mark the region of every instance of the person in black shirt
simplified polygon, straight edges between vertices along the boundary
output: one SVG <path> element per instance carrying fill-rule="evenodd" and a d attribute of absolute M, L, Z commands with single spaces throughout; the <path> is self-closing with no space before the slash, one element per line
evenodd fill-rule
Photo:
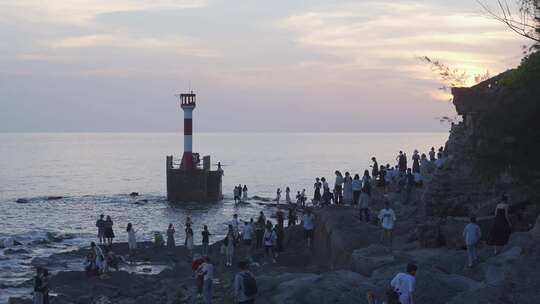
<path fill-rule="evenodd" d="M 371 159 L 373 163 L 372 168 L 372 175 L 373 179 L 376 179 L 379 175 L 379 167 L 377 161 L 375 157 L 372 157 Z"/>
<path fill-rule="evenodd" d="M 404 204 L 408 204 L 410 200 L 412 190 L 415 184 L 415 180 L 411 168 L 408 168 L 405 177 L 405 195 Z"/>
<path fill-rule="evenodd" d="M 209 237 L 211 234 L 209 233 L 207 225 L 204 225 L 203 227 L 203 231 L 201 232 L 202 236 L 202 255 L 204 256 L 208 256 L 209 252 Z"/>
<path fill-rule="evenodd" d="M 42 270 L 39 266 L 37 269 L 36 267 L 36 274 L 33 279 L 33 303 L 36 304 L 43 304 L 44 295 L 41 289 L 42 283 Z"/>
<path fill-rule="evenodd" d="M 98 235 L 97 233 L 99 244 L 101 244 L 105 243 L 105 227 L 104 214 L 101 214 L 99 219 L 96 222 L 96 226 L 98 229 Z"/>

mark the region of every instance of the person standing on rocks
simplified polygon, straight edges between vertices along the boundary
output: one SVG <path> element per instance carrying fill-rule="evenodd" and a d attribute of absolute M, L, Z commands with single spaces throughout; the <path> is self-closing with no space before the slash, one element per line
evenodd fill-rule
<path fill-rule="evenodd" d="M 286 187 L 285 194 L 286 195 L 285 198 L 287 204 L 290 204 L 291 202 L 290 191 L 291 191 L 289 187 Z"/>
<path fill-rule="evenodd" d="M 373 163 L 371 167 L 372 167 L 372 175 L 375 180 L 379 174 L 379 170 L 378 163 L 375 157 L 372 157 L 371 159 Z"/>
<path fill-rule="evenodd" d="M 99 219 L 96 222 L 96 226 L 98 230 L 98 235 L 97 233 L 99 244 L 104 244 L 105 242 L 105 227 L 104 214 L 101 214 Z"/>
<path fill-rule="evenodd" d="M 471 216 L 470 221 L 465 227 L 463 233 L 464 240 L 467 248 L 468 262 L 468 267 L 471 268 L 478 259 L 477 252 L 477 246 L 480 240 L 481 236 L 481 228 L 477 225 L 475 216 Z"/>
<path fill-rule="evenodd" d="M 172 223 L 170 223 L 167 230 L 166 235 L 167 233 L 167 247 L 170 249 L 174 249 L 175 247 L 175 237 L 174 239 L 175 230 Z"/>
<path fill-rule="evenodd" d="M 276 193 L 276 201 L 279 206 L 281 195 L 281 189 L 279 188 L 277 188 Z"/>
<path fill-rule="evenodd" d="M 436 158 L 435 157 L 436 154 L 434 146 L 433 148 L 432 146 L 429 152 L 429 159 L 431 162 L 435 162 Z"/>
<path fill-rule="evenodd" d="M 108 216 L 106 217 L 105 226 L 105 232 L 104 232 L 108 245 L 111 246 L 114 238 L 115 238 L 113 227 L 114 224 L 110 216 Z"/>
<path fill-rule="evenodd" d="M 36 269 L 36 274 L 33 279 L 33 304 L 43 304 L 44 298 L 44 297 L 43 293 L 41 289 L 42 283 L 42 270 L 39 266 Z"/>
<path fill-rule="evenodd" d="M 335 173 L 336 179 L 335 177 L 334 194 L 334 203 L 337 204 L 342 204 L 343 202 L 343 196 L 342 192 L 344 179 L 343 176 L 340 171 L 336 170 Z"/>
<path fill-rule="evenodd" d="M 422 178 L 426 177 L 429 171 L 429 168 L 430 164 L 427 158 L 426 154 L 423 153 L 421 156 L 420 161 L 420 174 Z"/>
<path fill-rule="evenodd" d="M 248 201 L 248 190 L 247 185 L 244 185 L 244 186 L 242 190 L 243 196 L 242 194 L 242 199 L 244 202 Z"/>
<path fill-rule="evenodd" d="M 274 248 L 275 252 L 275 256 L 277 256 L 284 251 L 283 240 L 284 242 L 284 228 L 283 223 L 279 224 L 276 224 L 274 228 L 274 231 L 276 235 L 275 247 Z"/>
<path fill-rule="evenodd" d="M 302 223 L 304 230 L 304 237 L 306 240 L 308 249 L 311 249 L 314 236 L 314 223 L 315 219 L 310 209 L 306 209 L 302 219 Z"/>
<path fill-rule="evenodd" d="M 360 221 L 362 221 L 364 216 L 365 218 L 366 223 L 369 223 L 370 219 L 370 215 L 369 204 L 370 197 L 368 193 L 367 187 L 363 187 L 363 188 L 360 195 L 359 202 L 359 215 Z"/>
<path fill-rule="evenodd" d="M 280 209 L 279 208 L 276 212 L 276 217 L 278 224 L 282 226 L 283 228 L 284 224 L 284 212 Z"/>
<path fill-rule="evenodd" d="M 399 151 L 399 154 L 397 158 L 399 171 L 401 173 L 405 173 L 405 172 L 407 168 L 407 160 L 405 154 L 401 151 Z"/>
<path fill-rule="evenodd" d="M 271 224 L 267 226 L 264 234 L 264 237 L 265 257 L 269 257 L 271 258 L 273 263 L 277 263 L 276 262 L 275 256 L 276 258 L 275 245 L 277 240 L 277 236 Z"/>
<path fill-rule="evenodd" d="M 409 169 L 408 167 L 407 172 L 404 178 L 405 183 L 404 204 L 408 204 L 410 202 L 412 191 L 415 185 L 415 179 L 410 168 Z"/>
<path fill-rule="evenodd" d="M 235 186 L 234 188 L 233 195 L 235 204 L 237 204 L 240 200 L 240 191 L 238 187 L 239 186 Z"/>
<path fill-rule="evenodd" d="M 262 243 L 264 232 L 266 221 L 266 219 L 263 212 L 261 211 L 256 223 L 256 248 L 258 249 L 262 248 Z"/>
<path fill-rule="evenodd" d="M 295 207 L 290 207 L 288 213 L 288 227 L 290 226 L 294 226 L 296 225 L 296 221 L 297 219 Z"/>
<path fill-rule="evenodd" d="M 352 204 L 353 198 L 352 181 L 352 177 L 351 177 L 349 172 L 346 172 L 345 175 L 343 186 L 343 200 L 345 204 L 353 205 Z"/>
<path fill-rule="evenodd" d="M 301 204 L 301 200 L 302 200 L 301 196 L 300 191 L 297 191 L 296 198 L 296 206 L 300 206 Z"/>
<path fill-rule="evenodd" d="M 407 266 L 406 273 L 399 273 L 392 279 L 390 284 L 392 289 L 399 295 L 399 300 L 400 304 L 414 304 L 414 294 L 416 282 L 415 278 L 417 270 L 417 266 L 414 264 L 408 264 Z"/>
<path fill-rule="evenodd" d="M 420 156 L 418 150 L 414 150 L 412 158 L 413 161 L 412 170 L 413 173 L 420 173 Z"/>
<path fill-rule="evenodd" d="M 130 255 L 132 255 L 136 249 L 137 248 L 136 233 L 136 232 L 131 223 L 128 223 L 126 229 L 128 236 L 128 246 Z"/>
<path fill-rule="evenodd" d="M 375 180 L 377 180 L 377 184 L 376 182 L 377 187 L 385 187 L 386 185 L 386 171 L 385 166 L 381 165 L 379 169 L 378 176 L 379 176 L 378 181 L 375 177 Z"/>
<path fill-rule="evenodd" d="M 203 227 L 203 231 L 201 232 L 202 238 L 202 255 L 204 256 L 208 256 L 209 252 L 209 237 L 211 234 L 209 233 L 207 225 L 204 225 Z"/>
<path fill-rule="evenodd" d="M 321 181 L 323 189 L 323 195 L 322 199 L 323 201 L 323 205 L 330 205 L 331 197 L 332 195 L 330 191 L 329 185 L 324 176 L 323 178 L 322 176 Z"/>
<path fill-rule="evenodd" d="M 235 276 L 233 285 L 234 287 L 233 293 L 234 295 L 234 303 L 241 304 L 254 304 L 257 291 L 257 286 L 256 281 L 253 275 L 248 268 L 248 263 L 245 261 L 238 262 L 239 270 L 240 270 Z"/>
<path fill-rule="evenodd" d="M 353 196 L 353 205 L 354 207 L 358 206 L 360 194 L 361 194 L 362 183 L 358 174 L 355 174 L 354 179 L 353 177 L 351 188 L 352 186 Z"/>
<path fill-rule="evenodd" d="M 507 202 L 507 196 L 502 196 L 502 202 L 497 205 L 495 209 L 495 217 L 489 236 L 488 240 L 488 244 L 494 246 L 494 254 L 497 255 L 500 248 L 506 245 L 509 239 L 511 232 L 510 222 L 508 216 L 508 210 L 509 206 Z"/>
<path fill-rule="evenodd" d="M 381 224 L 382 229 L 383 229 L 381 237 L 381 242 L 383 243 L 387 240 L 389 243 L 391 247 L 392 245 L 393 231 L 394 227 L 394 223 L 396 220 L 396 216 L 394 210 L 390 208 L 390 204 L 389 201 L 385 201 L 385 208 L 381 209 L 378 215 L 378 218 Z"/>
<path fill-rule="evenodd" d="M 239 219 L 238 218 L 238 214 L 234 214 L 232 219 L 231 224 L 232 225 L 234 234 L 237 239 L 239 238 L 239 232 L 240 234 L 239 228 L 240 230 L 240 224 L 241 224 Z"/>
<path fill-rule="evenodd" d="M 245 221 L 243 229 L 242 234 L 243 245 L 247 248 L 248 252 L 248 255 L 250 255 L 251 251 L 252 244 L 252 240 L 253 232 L 252 227 L 248 221 Z"/>
<path fill-rule="evenodd" d="M 234 232 L 233 227 L 234 226 L 230 225 L 228 227 L 228 232 L 224 240 L 224 244 L 226 248 L 226 266 L 232 266 L 233 259 L 234 255 L 235 246 L 236 246 L 237 239 Z"/>
<path fill-rule="evenodd" d="M 371 193 L 371 188 L 372 179 L 369 174 L 369 170 L 365 170 L 362 179 L 362 191 L 367 193 L 370 197 Z"/>
<path fill-rule="evenodd" d="M 203 258 L 204 262 L 197 268 L 197 273 L 203 277 L 203 286 L 202 290 L 203 298 L 203 304 L 212 304 L 212 292 L 214 273 L 214 267 L 210 260 L 207 256 Z"/>
<path fill-rule="evenodd" d="M 300 195 L 302 208 L 304 208 L 307 200 L 306 191 L 305 189 L 302 189 L 301 196 Z"/>
<path fill-rule="evenodd" d="M 190 223 L 186 223 L 185 234 L 186 234 L 185 241 L 185 246 L 188 251 L 190 256 L 194 255 L 193 254 L 194 244 L 194 233 L 191 227 L 191 225 Z"/>
<path fill-rule="evenodd" d="M 441 146 L 438 150 L 437 154 L 437 158 L 440 159 L 442 159 L 444 156 L 444 148 Z"/>
<path fill-rule="evenodd" d="M 314 185 L 314 191 L 313 204 L 315 205 L 320 204 L 322 196 L 321 197 L 321 192 L 322 184 L 320 181 L 319 177 L 316 177 Z"/>
<path fill-rule="evenodd" d="M 49 304 L 49 290 L 50 292 L 49 283 L 49 271 L 45 268 L 43 269 L 42 270 L 41 284 L 40 288 L 41 292 L 43 295 L 43 304 Z"/>

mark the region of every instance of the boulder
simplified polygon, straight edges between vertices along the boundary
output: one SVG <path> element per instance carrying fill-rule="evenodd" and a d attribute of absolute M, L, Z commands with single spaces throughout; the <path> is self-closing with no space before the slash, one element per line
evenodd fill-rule
<path fill-rule="evenodd" d="M 33 302 L 33 300 L 24 298 L 10 297 L 8 300 L 7 304 L 32 304 Z"/>
<path fill-rule="evenodd" d="M 536 240 L 540 240 L 540 214 L 537 218 L 533 229 L 530 230 L 530 233 L 532 237 Z"/>
<path fill-rule="evenodd" d="M 388 247 L 380 246 L 382 245 L 373 244 L 366 248 L 354 250 L 351 257 L 351 270 L 359 273 L 365 276 L 371 276 L 372 272 L 376 269 L 380 268 L 384 266 L 393 264 L 397 263 L 397 261 Z"/>
<path fill-rule="evenodd" d="M 74 234 L 66 233 L 59 233 L 47 232 L 47 239 L 52 242 L 57 242 L 55 243 L 61 242 L 68 239 L 74 239 L 75 237 L 75 235 Z"/>
<path fill-rule="evenodd" d="M 366 303 L 366 292 L 377 289 L 374 285 L 367 283 L 367 279 L 359 274 L 349 271 L 338 271 L 320 274 L 310 274 L 300 273 L 280 275 L 271 279 L 267 277 L 258 278 L 259 284 L 263 288 L 260 289 L 259 298 L 265 298 L 262 294 L 268 294 L 268 301 L 262 301 L 262 303 L 272 303 L 279 304 L 286 303 L 290 304 L 311 303 Z M 273 281 L 273 284 L 268 284 L 269 280 Z M 268 285 L 273 286 L 269 290 Z"/>
<path fill-rule="evenodd" d="M 29 203 L 29 200 L 28 199 L 20 198 L 16 200 L 16 203 L 24 204 Z"/>

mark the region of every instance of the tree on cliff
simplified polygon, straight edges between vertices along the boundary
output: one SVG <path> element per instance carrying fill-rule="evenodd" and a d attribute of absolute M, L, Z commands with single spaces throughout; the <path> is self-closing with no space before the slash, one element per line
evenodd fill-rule
<path fill-rule="evenodd" d="M 514 32 L 533 41 L 534 41 L 533 48 L 538 49 L 540 46 L 540 0 L 514 0 L 510 2 L 507 0 L 497 0 L 496 3 L 497 8 L 493 8 L 491 7 L 483 1 L 477 0 L 477 1 L 487 14 L 493 18 L 505 24 Z"/>

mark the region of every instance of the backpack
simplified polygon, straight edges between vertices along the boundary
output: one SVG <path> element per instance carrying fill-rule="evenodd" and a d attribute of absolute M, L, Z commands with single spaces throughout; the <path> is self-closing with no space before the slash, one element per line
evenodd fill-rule
<path fill-rule="evenodd" d="M 386 292 L 387 299 L 387 303 L 390 304 L 399 304 L 399 293 L 394 290 L 395 289 L 389 288 Z"/>
<path fill-rule="evenodd" d="M 361 190 L 369 195 L 371 195 L 371 186 L 370 181 L 368 181 L 366 180 L 363 185 L 362 189 Z"/>
<path fill-rule="evenodd" d="M 244 274 L 243 276 L 242 274 L 244 289 L 244 293 L 247 297 L 251 297 L 256 295 L 258 293 L 257 284 L 255 278 L 250 274 Z"/>

